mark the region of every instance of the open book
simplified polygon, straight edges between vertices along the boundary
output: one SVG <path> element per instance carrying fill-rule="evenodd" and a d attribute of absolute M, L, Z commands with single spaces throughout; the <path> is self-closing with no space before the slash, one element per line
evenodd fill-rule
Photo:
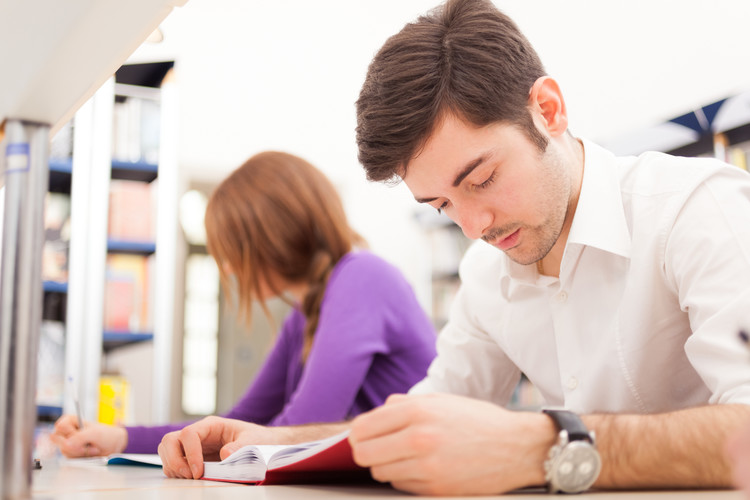
<path fill-rule="evenodd" d="M 278 484 L 343 481 L 359 481 L 370 478 L 369 471 L 355 464 L 347 437 L 349 431 L 322 440 L 292 445 L 251 445 L 241 448 L 220 462 L 205 462 L 204 467 L 203 479 L 208 480 L 255 484 Z"/>

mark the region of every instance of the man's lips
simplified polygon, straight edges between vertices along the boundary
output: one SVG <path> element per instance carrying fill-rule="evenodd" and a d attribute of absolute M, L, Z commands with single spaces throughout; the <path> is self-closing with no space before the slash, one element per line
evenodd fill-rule
<path fill-rule="evenodd" d="M 520 228 L 515 231 L 509 235 L 501 239 L 495 240 L 491 244 L 501 250 L 505 251 L 515 246 L 518 242 L 520 235 Z"/>

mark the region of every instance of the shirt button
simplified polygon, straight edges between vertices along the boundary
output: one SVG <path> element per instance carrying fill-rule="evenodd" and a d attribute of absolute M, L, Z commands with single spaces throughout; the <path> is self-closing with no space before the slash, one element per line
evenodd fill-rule
<path fill-rule="evenodd" d="M 568 297 L 566 292 L 564 291 L 560 291 L 562 292 L 558 293 L 557 298 L 558 302 L 562 303 L 566 302 L 567 298 Z"/>
<path fill-rule="evenodd" d="M 578 382 L 576 378 L 577 377 L 570 377 L 567 383 L 567 386 L 569 390 L 573 390 L 577 388 Z"/>

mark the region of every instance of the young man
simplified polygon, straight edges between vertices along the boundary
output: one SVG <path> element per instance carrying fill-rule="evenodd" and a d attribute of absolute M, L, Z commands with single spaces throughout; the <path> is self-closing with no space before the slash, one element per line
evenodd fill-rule
<path fill-rule="evenodd" d="M 352 421 L 350 439 L 357 462 L 371 468 L 373 477 L 407 491 L 424 494 L 492 494 L 528 486 L 546 486 L 554 491 L 577 492 L 591 488 L 726 487 L 731 484 L 730 466 L 724 452 L 727 436 L 750 417 L 750 366 L 736 333 L 750 318 L 750 175 L 714 160 L 677 158 L 655 153 L 622 159 L 570 133 L 563 95 L 515 24 L 486 0 L 450 0 L 443 7 L 411 24 L 387 41 L 372 62 L 357 105 L 359 156 L 370 180 L 403 179 L 417 200 L 449 215 L 470 238 L 482 239 L 467 252 L 461 266 L 462 284 L 448 324 L 438 338 L 438 356 L 425 379 L 404 396 L 392 396 L 385 405 Z M 162 449 L 168 475 L 200 477 L 202 454 L 230 442 L 224 454 L 245 441 L 289 441 L 310 438 L 335 429 L 311 427 L 270 430 L 212 419 L 164 439 Z M 536 385 L 549 405 L 566 411 L 514 412 L 504 409 L 522 372 Z"/>

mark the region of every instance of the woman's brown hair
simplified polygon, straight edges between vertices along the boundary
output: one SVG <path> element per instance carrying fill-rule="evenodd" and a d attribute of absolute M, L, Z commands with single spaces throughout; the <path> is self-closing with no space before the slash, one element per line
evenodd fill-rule
<path fill-rule="evenodd" d="M 418 154 L 441 119 L 449 112 L 477 126 L 503 122 L 518 125 L 542 151 L 546 146 L 546 139 L 534 126 L 528 108 L 529 91 L 537 79 L 546 73 L 536 52 L 512 20 L 497 9 L 490 0 L 448 0 L 445 4 L 406 26 L 398 33 L 389 38 L 371 62 L 357 102 L 357 126 L 356 130 L 359 159 L 371 181 L 393 180 L 397 176 L 404 177 L 407 164 Z"/>
<path fill-rule="evenodd" d="M 229 297 L 235 281 L 239 312 L 249 325 L 253 300 L 258 300 L 270 320 L 270 314 L 261 294 L 261 284 L 265 284 L 276 295 L 281 295 L 277 280 L 290 284 L 307 284 L 309 288 L 300 307 L 306 318 L 303 359 L 307 358 L 318 322 L 321 304 L 329 276 L 336 263 L 356 245 L 364 244 L 360 236 L 350 228 L 338 192 L 324 174 L 302 158 L 284 152 L 263 152 L 252 157 L 232 173 L 215 189 L 208 203 L 205 218 L 208 251 L 217 262 L 224 291 Z"/>

